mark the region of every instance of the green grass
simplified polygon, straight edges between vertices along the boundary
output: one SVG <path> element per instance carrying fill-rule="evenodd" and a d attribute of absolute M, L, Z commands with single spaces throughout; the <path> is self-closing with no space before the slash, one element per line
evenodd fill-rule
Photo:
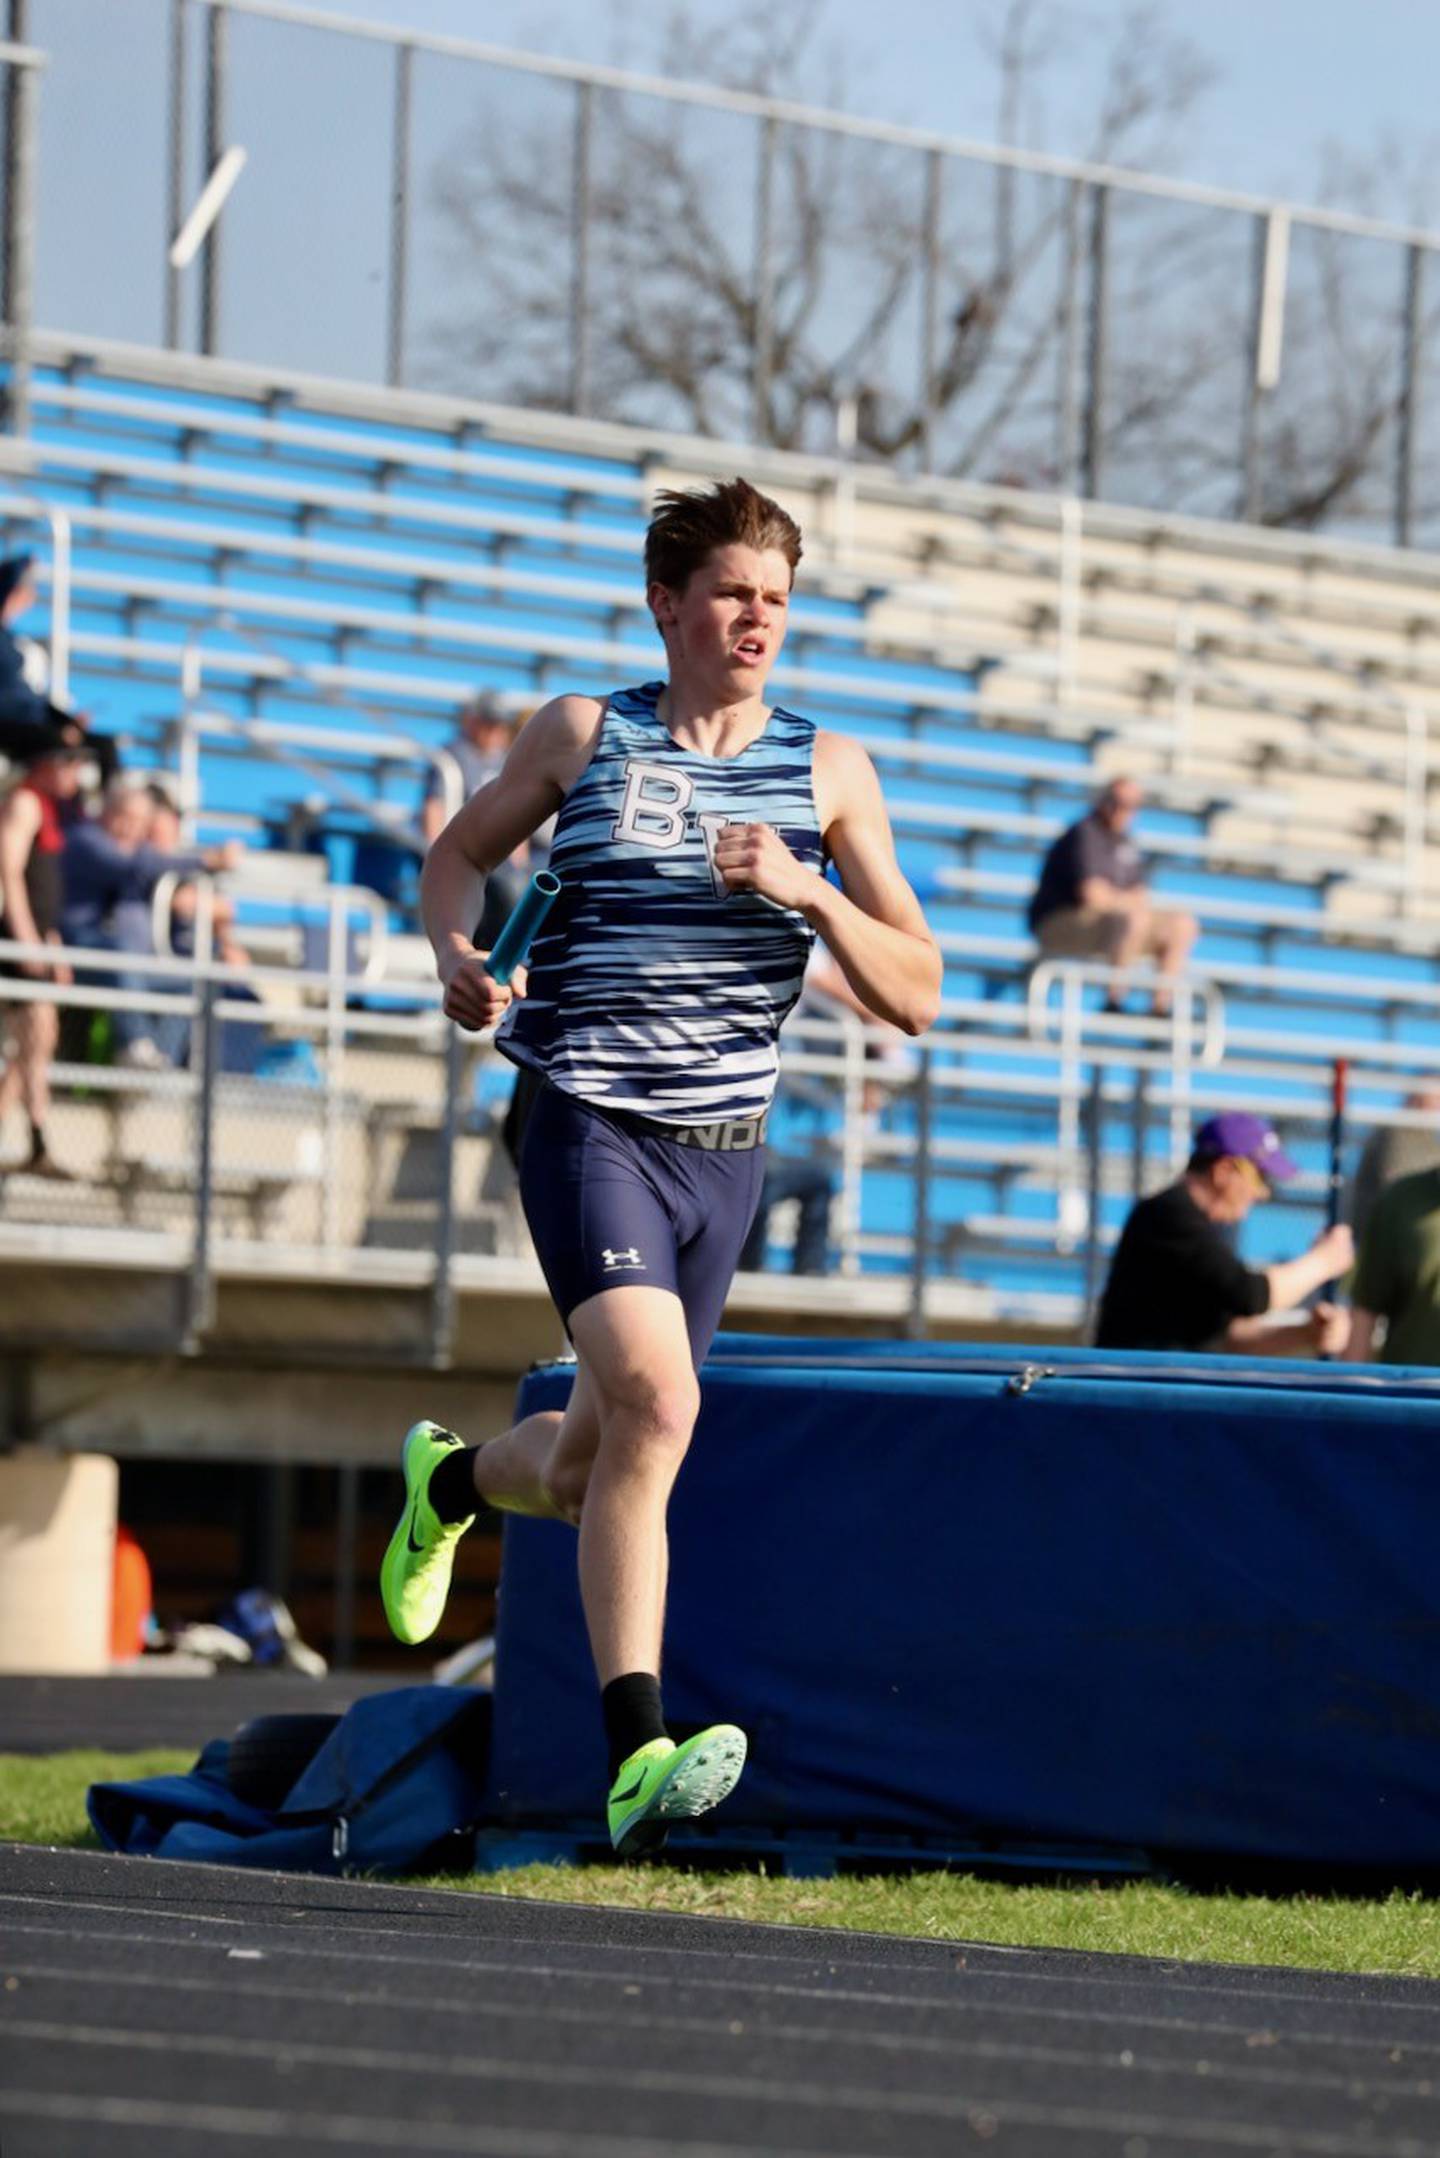
<path fill-rule="evenodd" d="M 1028 1886 L 951 1873 L 790 1881 L 747 1874 L 705 1875 L 659 1869 L 526 1867 L 503 1874 L 429 1883 L 510 1896 L 912 1936 L 943 1941 L 1019 1945 L 1178 1959 L 1440 1977 L 1440 1903 L 1399 1892 L 1380 1900 L 1198 1893 L 1157 1882 Z"/>
<path fill-rule="evenodd" d="M 47 1756 L 0 1754 L 0 1840 L 81 1848 L 99 1848 L 85 1813 L 85 1791 L 92 1782 L 121 1780 L 187 1771 L 194 1763 L 195 1751 L 153 1750 L 120 1755 L 91 1750 L 75 1750 Z"/>
<path fill-rule="evenodd" d="M 1440 1977 L 1440 1901 L 1398 1892 L 1382 1899 L 1204 1894 L 1156 1882 L 1022 1886 L 952 1873 L 789 1881 L 752 1873 L 700 1874 L 662 1868 L 528 1866 L 500 1874 L 443 1877 L 418 1885 L 503 1896 L 922 1937 L 928 1939 L 1112 1952 L 1177 1959 Z M 95 1780 L 124 1780 L 190 1768 L 194 1754 L 160 1750 L 121 1756 L 85 1751 L 38 1757 L 0 1754 L 0 1840 L 94 1849 L 84 1810 L 85 1787 Z"/>

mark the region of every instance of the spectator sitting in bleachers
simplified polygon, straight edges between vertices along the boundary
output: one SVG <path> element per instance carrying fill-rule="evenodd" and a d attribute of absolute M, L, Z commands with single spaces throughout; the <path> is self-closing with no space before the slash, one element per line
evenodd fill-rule
<path fill-rule="evenodd" d="M 64 710 L 52 703 L 46 694 L 48 663 L 42 649 L 19 641 L 11 626 L 34 602 L 37 597 L 32 556 L 24 554 L 0 560 L 0 756 L 24 766 L 49 747 L 82 745 L 94 758 L 103 781 L 111 778 L 119 761 L 111 738 L 92 733 L 85 715 Z"/>
<path fill-rule="evenodd" d="M 1440 1087 L 1430 1086 L 1413 1091 L 1404 1102 L 1405 1111 L 1430 1118 L 1428 1125 L 1381 1125 L 1370 1131 L 1361 1152 L 1347 1198 L 1346 1213 L 1358 1245 L 1362 1245 L 1371 1214 L 1383 1192 L 1396 1180 L 1440 1165 Z"/>
<path fill-rule="evenodd" d="M 459 766 L 465 801 L 499 774 L 517 731 L 494 693 L 481 690 L 459 711 L 457 733 L 443 745 Z M 486 877 L 482 917 L 473 938 L 478 949 L 489 950 L 525 887 L 527 877 L 540 858 L 528 842 Z M 421 827 L 427 846 L 433 844 L 447 820 L 439 776 L 436 772 L 431 778 L 421 809 Z"/>
<path fill-rule="evenodd" d="M 1185 1172 L 1178 1182 L 1136 1203 L 1121 1233 L 1100 1307 L 1095 1343 L 1102 1348 L 1314 1355 L 1343 1352 L 1349 1332 L 1349 1313 L 1323 1300 L 1299 1316 L 1273 1321 L 1270 1314 L 1294 1310 L 1308 1295 L 1347 1272 L 1355 1253 L 1351 1232 L 1344 1224 L 1328 1229 L 1298 1258 L 1259 1269 L 1245 1266 L 1227 1233 L 1298 1171 L 1273 1128 L 1262 1116 L 1227 1110 L 1199 1127 Z"/>
<path fill-rule="evenodd" d="M 1104 788 L 1091 810 L 1056 839 L 1047 852 L 1027 916 L 1043 957 L 1102 960 L 1117 970 L 1106 998 L 1106 1010 L 1121 1010 L 1126 989 L 1122 971 L 1144 956 L 1154 959 L 1158 978 L 1152 1009 L 1158 1016 L 1170 1012 L 1172 978 L 1182 970 L 1198 933 L 1195 918 L 1184 910 L 1156 907 L 1150 899 L 1142 856 L 1129 831 L 1144 794 L 1134 778 L 1116 777 Z"/>
<path fill-rule="evenodd" d="M 151 853 L 171 856 L 171 867 L 181 868 L 187 853 L 182 844 L 181 816 L 174 800 L 164 785 L 153 781 L 146 787 L 153 807 L 148 843 Z M 212 893 L 211 912 L 214 958 L 224 965 L 249 966 L 251 956 L 235 936 L 235 905 L 227 893 Z M 193 883 L 179 884 L 172 902 L 171 953 L 178 956 L 193 956 L 196 947 L 195 924 L 198 907 L 197 888 Z M 212 870 L 232 870 L 239 866 L 244 850 L 238 842 L 230 842 L 209 851 L 201 865 Z"/>
<path fill-rule="evenodd" d="M 1440 1163 L 1399 1177 L 1377 1195 L 1362 1237 L 1352 1286 L 1354 1321 L 1346 1355 L 1352 1360 L 1426 1366 L 1440 1365 Z M 1383 1337 L 1377 1350 L 1382 1321 Z"/>
<path fill-rule="evenodd" d="M 459 768 L 463 799 L 467 800 L 499 773 L 516 732 L 499 701 L 491 692 L 480 691 L 457 713 L 457 730 L 442 746 Z M 421 810 L 421 826 L 427 845 L 432 844 L 447 820 L 439 771 L 432 772 Z"/>
<path fill-rule="evenodd" d="M 63 745 L 53 746 L 30 764 L 25 776 L 0 806 L 0 935 L 25 944 L 61 944 L 62 840 L 60 805 L 74 797 L 81 783 L 82 752 Z M 13 1001 L 7 1008 L 9 1027 L 6 1060 L 0 1079 L 0 1126 L 17 1098 L 23 1103 L 30 1125 L 29 1173 L 67 1180 L 70 1174 L 51 1158 L 46 1135 L 49 1106 L 49 1069 L 58 1038 L 58 1012 L 54 1003 Z M 0 975 L 66 985 L 73 979 L 68 965 L 58 958 L 54 964 L 31 960 L 0 961 Z"/>
<path fill-rule="evenodd" d="M 149 901 L 161 876 L 171 872 L 219 871 L 236 867 L 242 850 L 234 843 L 207 849 L 176 851 L 154 845 L 157 803 L 144 780 L 117 777 L 108 786 L 99 816 L 78 822 L 65 834 L 63 929 L 65 941 L 73 946 L 133 953 L 139 958 L 155 956 Z M 110 1015 L 116 1063 L 136 1068 L 159 1067 L 174 1060 L 156 1037 L 161 1015 L 119 1008 Z M 138 973 L 86 978 L 126 990 L 172 986 L 149 982 Z M 178 839 L 178 825 L 167 835 Z"/>

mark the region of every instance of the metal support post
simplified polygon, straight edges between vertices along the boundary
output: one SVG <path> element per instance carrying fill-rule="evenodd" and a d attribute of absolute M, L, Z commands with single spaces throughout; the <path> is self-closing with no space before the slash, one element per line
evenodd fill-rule
<path fill-rule="evenodd" d="M 1103 1131 L 1103 1066 L 1097 1060 L 1092 1066 L 1085 1116 L 1087 1161 L 1086 1200 L 1086 1237 L 1084 1257 L 1084 1332 L 1088 1338 L 1092 1330 L 1100 1292 Z"/>
<path fill-rule="evenodd" d="M 5 161 L 4 166 L 5 222 L 0 248 L 0 309 L 7 323 L 11 320 L 13 275 L 12 264 L 13 208 L 16 192 L 16 170 L 22 124 L 20 118 L 21 83 L 25 70 L 17 63 L 8 63 L 4 78 Z M 8 41 L 19 45 L 26 42 L 29 0 L 6 0 L 4 34 Z"/>
<path fill-rule="evenodd" d="M 1067 182 L 1064 216 L 1059 319 L 1056 466 L 1058 487 L 1065 493 L 1073 492 L 1079 483 L 1080 431 L 1079 394 L 1080 348 L 1080 276 L 1083 182 Z"/>
<path fill-rule="evenodd" d="M 1257 521 L 1260 505 L 1260 472 L 1259 468 L 1261 392 L 1258 379 L 1258 361 L 1263 318 L 1267 219 L 1258 215 L 1253 221 L 1252 240 L 1252 303 L 1249 364 L 1247 371 L 1241 455 L 1241 479 L 1239 514 L 1245 522 Z"/>
<path fill-rule="evenodd" d="M 1108 267 L 1109 187 L 1100 184 L 1091 189 L 1090 274 L 1089 311 L 1087 338 L 1087 376 L 1082 457 L 1081 492 L 1091 500 L 1099 495 L 1103 483 L 1104 431 L 1108 360 Z"/>
<path fill-rule="evenodd" d="M 345 1670 L 353 1667 L 355 1656 L 356 1572 L 359 1512 L 359 1469 L 354 1462 L 344 1462 L 338 1468 L 334 1574 L 334 1600 L 332 1662 L 334 1668 Z"/>
<path fill-rule="evenodd" d="M 207 11 L 204 170 L 213 174 L 225 150 L 229 10 L 223 4 L 212 4 Z M 203 244 L 200 332 L 200 349 L 205 356 L 215 356 L 219 346 L 221 321 L 221 265 L 219 220 L 210 225 Z"/>
<path fill-rule="evenodd" d="M 429 1362 L 436 1369 L 448 1368 L 452 1357 L 455 1322 L 455 1299 L 453 1268 L 456 1237 L 455 1202 L 455 1172 L 464 1061 L 460 1030 L 452 1023 L 446 1029 L 443 1108 L 438 1137 L 438 1210 L 435 1266 L 431 1296 Z"/>
<path fill-rule="evenodd" d="M 342 1221 L 340 1176 L 343 1153 L 342 1087 L 346 1052 L 346 987 L 349 969 L 349 901 L 343 892 L 331 892 L 327 932 L 326 1030 L 324 1059 L 322 1241 L 330 1249 L 340 1244 Z"/>
<path fill-rule="evenodd" d="M 1175 622 L 1175 651 L 1172 684 L 1171 730 L 1168 763 L 1171 777 L 1180 776 L 1188 769 L 1194 714 L 1196 660 L 1198 639 L 1193 607 L 1186 603 L 1177 610 Z"/>
<path fill-rule="evenodd" d="M 214 1177 L 214 1131 L 218 1033 L 216 1007 L 220 992 L 214 980 L 207 977 L 199 986 L 198 1056 L 192 1055 L 192 1066 L 199 1074 L 195 1098 L 196 1188 L 192 1258 L 185 1284 L 180 1348 L 183 1354 L 194 1354 L 214 1320 L 214 1294 L 212 1264 Z"/>
<path fill-rule="evenodd" d="M 1242 474 L 1240 513 L 1246 522 L 1258 522 L 1263 504 L 1262 467 L 1262 417 L 1265 400 L 1279 383 L 1288 263 L 1290 220 L 1283 211 L 1276 210 L 1255 217 L 1253 231 L 1253 305 L 1249 365 L 1242 443 Z"/>
<path fill-rule="evenodd" d="M 1172 1171 L 1178 1173 L 1189 1155 L 1192 1132 L 1191 1098 L 1196 1011 L 1194 990 L 1189 980 L 1181 979 L 1174 989 L 1171 1023 L 1171 1079 L 1170 1150 Z"/>
<path fill-rule="evenodd" d="M 754 342 L 752 387 L 753 411 L 752 424 L 753 438 L 758 444 L 769 441 L 774 331 L 773 198 L 777 121 L 768 115 L 761 124 L 759 166 L 757 180 L 754 286 Z"/>
<path fill-rule="evenodd" d="M 1081 1196 L 1078 1178 L 1082 1140 L 1081 1090 L 1083 1081 L 1080 1047 L 1083 1024 L 1083 975 L 1074 967 L 1062 966 L 1058 971 L 1060 984 L 1058 1137 L 1059 1163 L 1057 1198 L 1058 1214 L 1062 1224 L 1074 1219 Z"/>
<path fill-rule="evenodd" d="M 1413 545 L 1414 485 L 1419 435 L 1424 339 L 1423 293 L 1425 250 L 1418 245 L 1408 247 L 1402 345 L 1402 372 L 1398 420 L 1394 537 L 1398 546 Z"/>
<path fill-rule="evenodd" d="M 1130 1187 L 1132 1200 L 1137 1202 L 1144 1194 L 1149 1113 L 1149 1074 L 1146 1066 L 1140 1062 L 1134 1070 L 1131 1131 Z"/>
<path fill-rule="evenodd" d="M 864 1094 L 866 1082 L 866 1037 L 864 1024 L 855 1013 L 840 1009 L 836 1012 L 841 1031 L 843 1068 L 842 1090 L 840 1274 L 853 1277 L 861 1272 L 859 1245 L 866 1146 Z"/>
<path fill-rule="evenodd" d="M 1081 619 L 1081 586 L 1083 563 L 1083 508 L 1078 498 L 1068 495 L 1061 500 L 1057 608 L 1057 702 L 1064 708 L 1073 702 L 1077 692 Z"/>
<path fill-rule="evenodd" d="M 914 1094 L 916 1109 L 916 1151 L 915 1155 L 911 1302 L 906 1324 L 907 1337 L 914 1339 L 924 1338 L 927 1332 L 926 1293 L 930 1262 L 930 1193 L 932 1117 L 932 1052 L 928 1046 L 920 1051 Z"/>
<path fill-rule="evenodd" d="M 185 156 L 189 14 L 188 0 L 171 0 L 168 99 L 168 140 L 167 229 L 165 237 L 166 274 L 163 341 L 169 350 L 178 350 L 181 343 L 182 272 L 168 261 L 170 246 L 179 233 L 185 210 Z"/>
<path fill-rule="evenodd" d="M 7 70 L 6 200 L 4 270 L 4 319 L 8 349 L 8 382 L 5 401 L 7 430 L 18 438 L 28 434 L 30 421 L 31 353 L 35 217 L 36 140 L 39 75 L 36 65 L 11 60 Z M 11 0 L 10 20 L 17 43 L 25 26 L 23 0 Z"/>
<path fill-rule="evenodd" d="M 387 383 L 393 387 L 404 386 L 407 303 L 407 272 L 414 47 L 404 42 L 395 48 L 395 73 L 392 130 L 391 203 L 387 339 Z"/>
<path fill-rule="evenodd" d="M 594 104 L 594 85 L 587 81 L 577 85 L 573 159 L 571 322 L 571 409 L 578 418 L 588 416 L 591 408 L 590 323 L 590 289 Z"/>
<path fill-rule="evenodd" d="M 1417 700 L 1407 700 L 1404 709 L 1406 735 L 1404 831 L 1404 886 L 1402 911 L 1416 915 L 1423 911 L 1428 805 L 1428 724 L 1424 707 Z"/>
<path fill-rule="evenodd" d="M 943 153 L 934 149 L 927 155 L 923 238 L 921 264 L 921 426 L 920 441 L 921 469 L 927 474 L 935 471 L 935 433 L 938 416 L 938 331 L 944 165 Z"/>

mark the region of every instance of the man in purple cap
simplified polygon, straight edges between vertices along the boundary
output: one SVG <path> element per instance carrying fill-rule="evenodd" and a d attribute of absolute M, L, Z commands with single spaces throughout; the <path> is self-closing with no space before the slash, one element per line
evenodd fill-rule
<path fill-rule="evenodd" d="M 1344 1351 L 1349 1314 L 1327 1301 L 1288 1319 L 1271 1320 L 1273 1312 L 1293 1312 L 1311 1292 L 1344 1274 L 1354 1261 L 1353 1233 L 1343 1224 L 1327 1229 L 1301 1257 L 1257 1269 L 1244 1265 L 1227 1232 L 1298 1170 L 1272 1126 L 1261 1116 L 1228 1110 L 1200 1126 L 1184 1176 L 1178 1182 L 1137 1203 L 1124 1226 L 1102 1300 L 1095 1342 L 1101 1347 L 1158 1350 L 1203 1350 L 1316 1356 Z"/>

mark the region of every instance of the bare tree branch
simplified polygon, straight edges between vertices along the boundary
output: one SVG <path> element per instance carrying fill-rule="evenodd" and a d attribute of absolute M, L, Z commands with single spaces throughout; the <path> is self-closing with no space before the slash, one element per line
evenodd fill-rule
<path fill-rule="evenodd" d="M 938 258 L 931 264 L 926 153 L 782 124 L 771 169 L 769 364 L 760 427 L 778 447 L 829 450 L 841 400 L 856 401 L 859 455 L 898 464 L 929 454 L 945 472 L 1055 483 L 1059 353 L 1079 349 L 1084 301 L 1083 201 L 1078 296 L 1066 275 L 1070 183 L 956 159 L 943 165 Z M 754 121 L 602 90 L 594 92 L 587 318 L 592 410 L 715 434 L 744 434 L 754 423 L 761 313 L 755 260 L 761 127 Z M 1250 220 L 1114 190 L 1111 199 L 1110 377 L 1102 418 L 1108 472 L 1123 490 L 1172 507 L 1232 500 L 1245 408 L 1253 286 Z M 438 385 L 562 408 L 570 393 L 575 200 L 569 136 L 495 102 L 438 159 L 429 194 L 455 301 L 429 332 L 427 375 Z M 1366 503 L 1397 404 L 1398 272 L 1370 250 L 1296 231 L 1286 312 L 1284 378 L 1261 413 L 1266 521 L 1309 525 Z M 994 0 L 984 34 L 1002 143 L 1031 141 L 1071 77 L 1076 43 L 1108 40 L 1099 96 L 1069 127 L 1095 162 L 1161 167 L 1211 77 L 1206 60 L 1150 5 L 1100 17 L 1069 0 Z M 741 0 L 732 8 L 674 1 L 662 37 L 665 70 L 771 96 L 843 102 L 841 56 L 819 44 L 806 0 Z M 1391 151 L 1370 160 L 1331 155 L 1326 187 L 1355 207 L 1415 206 L 1440 196 L 1440 154 L 1412 161 L 1400 177 Z M 920 321 L 928 304 L 938 325 L 932 365 L 922 366 Z"/>

